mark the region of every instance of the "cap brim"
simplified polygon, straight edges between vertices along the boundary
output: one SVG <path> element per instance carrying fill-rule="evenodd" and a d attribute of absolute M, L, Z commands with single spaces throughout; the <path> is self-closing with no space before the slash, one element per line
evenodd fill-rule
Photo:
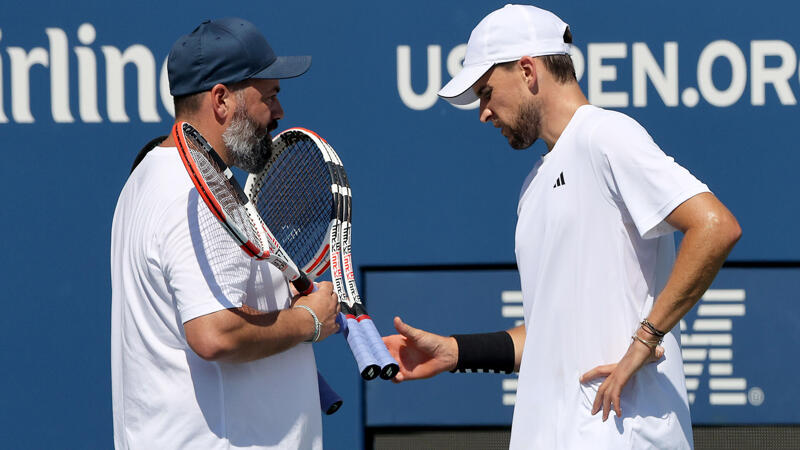
<path fill-rule="evenodd" d="M 269 79 L 280 79 L 291 78 L 299 76 L 306 72 L 311 67 L 311 56 L 278 56 L 276 60 L 269 66 L 265 69 L 255 74 L 250 78 Z"/>
<path fill-rule="evenodd" d="M 438 92 L 438 95 L 453 105 L 468 105 L 474 102 L 478 99 L 471 87 L 493 66 L 492 62 L 483 64 L 465 67 Z"/>

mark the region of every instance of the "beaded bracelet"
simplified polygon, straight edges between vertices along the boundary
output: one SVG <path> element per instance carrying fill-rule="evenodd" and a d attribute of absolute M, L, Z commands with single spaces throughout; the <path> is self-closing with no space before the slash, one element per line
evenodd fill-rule
<path fill-rule="evenodd" d="M 309 307 L 305 305 L 295 305 L 294 308 L 301 308 L 307 310 L 311 315 L 314 321 L 314 325 L 315 329 L 313 337 L 305 342 L 317 342 L 320 336 L 321 328 L 321 323 L 318 318 L 314 311 Z"/>

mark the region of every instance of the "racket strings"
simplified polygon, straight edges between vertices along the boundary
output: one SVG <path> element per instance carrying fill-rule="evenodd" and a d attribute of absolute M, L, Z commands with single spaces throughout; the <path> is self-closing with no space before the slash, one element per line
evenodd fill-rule
<path fill-rule="evenodd" d="M 206 184 L 227 218 L 246 234 L 245 238 L 261 249 L 265 248 L 255 228 L 254 223 L 239 200 L 235 191 L 218 166 L 213 161 L 201 143 L 193 139 L 192 135 L 186 135 L 186 141 L 193 160 Z"/>
<path fill-rule="evenodd" d="M 203 267 L 207 266 L 211 269 L 206 276 L 212 278 L 225 299 L 235 299 L 244 291 L 251 276 L 251 260 L 231 238 L 229 234 L 212 214 L 208 207 L 203 201 L 198 199 L 194 208 L 190 207 L 188 220 L 192 231 L 191 236 L 198 262 Z"/>
<path fill-rule="evenodd" d="M 268 166 L 258 184 L 259 188 L 255 196 L 255 206 L 267 226 L 298 266 L 304 266 L 314 258 L 325 239 L 332 214 L 331 187 L 332 183 L 327 165 L 313 141 L 293 139 L 288 141 L 285 148 L 277 148 Z"/>

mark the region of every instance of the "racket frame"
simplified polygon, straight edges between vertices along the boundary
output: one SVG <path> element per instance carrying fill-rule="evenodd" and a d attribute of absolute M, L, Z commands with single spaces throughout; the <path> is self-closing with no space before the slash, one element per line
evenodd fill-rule
<path fill-rule="evenodd" d="M 323 146 L 318 141 L 323 139 L 312 131 L 297 127 L 285 130 L 273 138 L 273 154 L 268 165 L 257 174 L 249 174 L 246 181 L 244 190 L 254 207 L 257 216 L 264 222 L 263 217 L 257 212 L 258 208 L 256 206 L 258 195 L 267 179 L 270 172 L 271 162 L 275 161 L 284 151 L 289 151 L 290 144 L 284 144 L 283 140 L 290 140 L 286 136 L 296 133 L 311 137 L 318 149 Z M 329 253 L 331 229 L 334 225 L 335 207 L 331 214 L 331 219 L 325 234 L 326 238 L 309 261 L 300 261 L 299 271 L 305 274 L 312 281 L 322 275 L 329 268 Z M 328 167 L 329 175 L 333 184 L 333 171 Z M 328 166 L 329 162 L 325 153 L 320 151 Z M 336 201 L 336 194 L 332 192 L 332 204 Z M 290 255 L 289 259 L 295 262 Z"/>
<path fill-rule="evenodd" d="M 341 240 L 338 236 L 341 231 L 341 220 L 345 206 L 343 202 L 344 197 L 339 180 L 340 172 L 325 140 L 313 131 L 303 128 L 295 127 L 283 131 L 273 139 L 273 147 L 280 149 L 270 160 L 276 160 L 281 151 L 291 151 L 291 145 L 300 140 L 308 140 L 316 147 L 325 162 L 331 181 L 330 190 L 334 207 L 326 233 L 327 239 L 310 260 L 303 267 L 311 280 L 320 276 L 330 267 L 334 290 L 340 302 L 342 314 L 339 318 L 341 329 L 351 349 L 362 377 L 367 380 L 373 379 L 380 375 L 381 367 L 375 361 L 366 339 L 361 335 L 361 331 L 347 293 L 342 269 L 340 248 L 335 245 L 341 245 Z M 253 202 L 258 201 L 260 191 L 264 186 L 271 166 L 267 166 L 261 173 L 249 175 L 244 189 Z"/>
<path fill-rule="evenodd" d="M 352 226 L 351 222 L 352 210 L 352 195 L 346 173 L 340 158 L 331 145 L 324 141 L 331 158 L 335 161 L 335 165 L 339 172 L 338 178 L 340 185 L 339 189 L 342 195 L 342 208 L 340 212 L 340 224 L 341 230 L 336 243 L 331 245 L 338 248 L 341 255 L 342 272 L 349 304 L 358 326 L 359 331 L 366 341 L 372 355 L 374 363 L 381 367 L 380 375 L 381 379 L 392 379 L 399 371 L 399 364 L 389 353 L 372 319 L 366 312 L 357 289 L 352 260 Z"/>
<path fill-rule="evenodd" d="M 200 196 L 223 227 L 247 255 L 258 260 L 265 260 L 281 271 L 294 285 L 298 292 L 306 295 L 313 290 L 313 284 L 304 273 L 300 271 L 269 230 L 254 207 L 229 168 L 213 148 L 197 130 L 189 122 L 179 121 L 173 127 L 173 134 L 180 157 L 192 181 Z M 234 193 L 250 222 L 259 242 L 252 242 L 244 231 L 231 219 L 227 216 L 203 177 L 189 149 L 186 134 L 190 134 L 201 146 L 201 152 L 205 152 L 227 180 L 229 189 Z"/>

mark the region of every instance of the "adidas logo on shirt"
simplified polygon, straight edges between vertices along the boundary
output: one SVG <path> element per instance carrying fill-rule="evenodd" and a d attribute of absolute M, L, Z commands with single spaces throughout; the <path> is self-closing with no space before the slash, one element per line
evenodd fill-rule
<path fill-rule="evenodd" d="M 553 188 L 559 187 L 565 185 L 565 181 L 563 172 L 561 172 L 559 177 L 557 178 Z"/>

